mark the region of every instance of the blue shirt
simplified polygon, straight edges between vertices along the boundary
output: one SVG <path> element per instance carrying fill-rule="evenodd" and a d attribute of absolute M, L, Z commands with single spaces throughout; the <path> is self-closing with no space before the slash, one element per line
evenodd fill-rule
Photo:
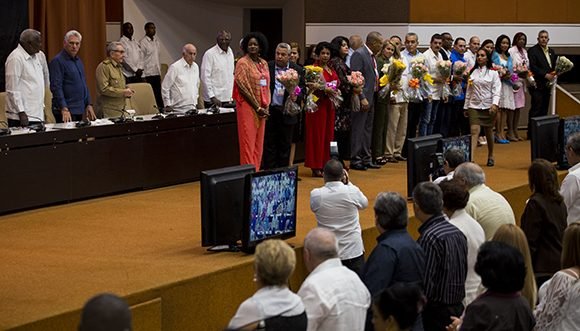
<path fill-rule="evenodd" d="M 72 58 L 65 50 L 60 51 L 49 64 L 50 82 L 50 88 L 53 95 L 52 105 L 54 110 L 60 111 L 63 107 L 67 107 L 72 114 L 83 114 L 85 110 L 86 106 L 90 104 L 90 96 L 86 82 L 86 78 L 83 64 L 79 57 Z"/>
<path fill-rule="evenodd" d="M 458 61 L 462 62 L 467 63 L 467 62 L 464 57 L 464 54 L 461 54 L 454 49 L 453 49 L 450 56 L 450 60 L 452 63 L 452 67 L 453 69 L 453 64 Z M 466 85 L 467 75 L 466 78 L 461 81 L 462 90 L 462 94 L 458 96 L 454 96 L 454 100 L 459 101 L 463 100 L 465 99 L 465 95 Z M 467 68 L 466 71 L 471 69 Z"/>
<path fill-rule="evenodd" d="M 275 83 L 275 87 L 273 92 L 272 90 L 272 96 L 271 105 L 276 106 L 283 106 L 284 100 L 284 95 L 285 89 L 283 84 L 274 77 Z M 284 67 L 280 67 L 276 65 L 275 66 L 275 76 L 276 76 L 289 69 L 289 63 Z M 288 92 L 291 93 L 291 91 Z"/>

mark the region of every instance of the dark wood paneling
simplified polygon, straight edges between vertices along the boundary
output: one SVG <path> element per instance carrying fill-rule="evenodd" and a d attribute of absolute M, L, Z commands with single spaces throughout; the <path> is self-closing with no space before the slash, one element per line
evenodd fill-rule
<path fill-rule="evenodd" d="M 347 23 L 405 23 L 409 22 L 409 2 L 412 0 L 367 0 L 356 2 L 357 1 L 333 0 L 309 0 L 305 2 L 305 23 L 334 23 L 338 22 Z"/>
<path fill-rule="evenodd" d="M 119 0 L 105 0 L 106 21 L 109 22 L 123 22 L 124 13 L 123 6 L 123 1 Z"/>

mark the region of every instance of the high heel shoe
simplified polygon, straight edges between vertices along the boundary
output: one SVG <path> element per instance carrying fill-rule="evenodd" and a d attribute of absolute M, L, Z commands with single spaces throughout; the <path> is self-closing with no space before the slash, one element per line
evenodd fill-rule
<path fill-rule="evenodd" d="M 494 158 L 488 158 L 487 162 L 487 166 L 489 167 L 493 167 L 495 163 L 494 160 Z"/>

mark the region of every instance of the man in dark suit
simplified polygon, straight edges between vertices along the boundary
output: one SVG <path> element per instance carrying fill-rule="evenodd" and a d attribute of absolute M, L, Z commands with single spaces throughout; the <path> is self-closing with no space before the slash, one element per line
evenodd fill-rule
<path fill-rule="evenodd" d="M 286 101 L 289 97 L 299 105 L 301 106 L 305 91 L 304 69 L 300 66 L 294 63 L 289 62 L 289 57 L 291 50 L 290 44 L 285 43 L 281 43 L 277 45 L 275 53 L 275 60 L 269 62 L 271 101 L 269 109 L 270 115 L 266 122 L 264 145 L 264 153 L 262 161 L 262 169 L 270 169 L 288 166 L 293 129 L 298 122 L 298 115 L 293 115 L 284 114 L 284 106 Z M 299 81 L 298 85 L 301 90 L 300 95 L 294 95 L 294 91 L 286 91 L 285 87 L 274 77 L 289 69 L 293 69 L 298 73 Z"/>
<path fill-rule="evenodd" d="M 555 75 L 553 74 L 557 59 L 555 52 L 548 47 L 549 35 L 546 30 L 541 30 L 538 34 L 537 41 L 539 42 L 528 50 L 529 67 L 533 74 L 536 82 L 536 87 L 530 87 L 529 91 L 531 95 L 531 108 L 528 115 L 528 123 L 532 117 L 543 116 L 547 115 L 549 105 L 551 90 L 549 83 L 555 79 Z M 529 126 L 528 124 L 528 136 L 529 138 Z"/>
<path fill-rule="evenodd" d="M 375 57 L 380 52 L 382 45 L 382 35 L 378 32 L 374 31 L 369 33 L 366 38 L 366 43 L 354 52 L 351 58 L 350 65 L 351 70 L 361 72 L 365 79 L 365 84 L 362 92 L 359 96 L 361 105 L 361 112 L 352 112 L 351 119 L 351 159 L 350 168 L 356 170 L 366 170 L 369 168 L 379 169 L 381 166 L 372 163 L 371 154 L 371 144 L 374 110 L 374 103 L 378 86 L 378 80 L 379 74 L 376 62 Z"/>

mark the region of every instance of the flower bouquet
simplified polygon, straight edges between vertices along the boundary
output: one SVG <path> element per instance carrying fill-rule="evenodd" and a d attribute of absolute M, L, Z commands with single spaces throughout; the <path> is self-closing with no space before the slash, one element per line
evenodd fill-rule
<path fill-rule="evenodd" d="M 507 68 L 501 65 L 496 64 L 492 64 L 492 70 L 497 71 L 500 78 L 500 79 L 505 80 L 509 80 L 511 79 L 511 75 L 507 69 Z"/>
<path fill-rule="evenodd" d="M 352 112 L 356 112 L 360 111 L 360 99 L 358 95 L 362 94 L 365 81 L 363 76 L 361 72 L 357 71 L 354 71 L 350 73 L 352 74 L 347 76 L 348 81 L 352 87 L 351 108 Z"/>
<path fill-rule="evenodd" d="M 289 94 L 289 95 L 297 97 L 301 91 L 300 87 L 298 86 L 299 78 L 297 71 L 293 69 L 289 69 L 282 72 L 275 77 L 284 87 Z M 283 112 L 288 115 L 293 116 L 297 115 L 301 112 L 301 108 L 295 101 L 291 100 L 294 98 L 287 98 L 286 103 L 285 101 Z"/>
<path fill-rule="evenodd" d="M 316 66 L 310 65 L 304 67 L 305 71 L 305 79 L 307 87 L 307 96 L 305 104 L 305 110 L 312 113 L 318 111 L 318 106 L 316 103 L 319 98 L 312 93 L 325 87 L 325 82 L 323 76 L 323 68 Z"/>
<path fill-rule="evenodd" d="M 383 73 L 383 75 L 379 81 L 379 86 L 382 88 L 379 92 L 379 97 L 384 98 L 388 95 L 389 90 L 392 90 L 395 95 L 400 88 L 400 82 L 402 75 L 406 68 L 405 63 L 400 59 L 391 59 L 388 64 L 385 64 L 381 70 Z"/>
<path fill-rule="evenodd" d="M 411 61 L 410 73 L 412 78 L 408 81 L 409 90 L 408 97 L 410 102 L 416 102 L 414 103 L 422 102 L 423 100 L 422 90 L 425 91 L 428 84 L 432 85 L 433 81 L 431 76 L 428 72 L 428 68 L 424 64 L 424 58 L 420 56 L 421 57 L 417 57 Z"/>
<path fill-rule="evenodd" d="M 556 70 L 551 73 L 555 76 L 558 76 L 571 70 L 574 66 L 573 62 L 564 56 L 559 56 L 557 59 L 555 69 Z M 556 80 L 557 79 L 554 79 L 546 84 L 550 87 L 554 85 Z"/>
<path fill-rule="evenodd" d="M 456 61 L 453 65 L 453 72 L 454 78 L 458 77 L 462 77 L 459 79 L 455 79 L 454 82 L 454 87 L 452 93 L 453 96 L 457 97 L 462 95 L 463 93 L 462 82 L 467 72 L 467 66 L 465 62 L 460 61 Z"/>
<path fill-rule="evenodd" d="M 333 104 L 335 108 L 335 109 L 339 108 L 342 103 L 343 99 L 341 93 L 341 92 L 338 88 L 338 82 L 336 81 L 326 82 L 326 89 L 330 89 L 332 92 L 327 94 L 330 100 Z"/>
<path fill-rule="evenodd" d="M 534 87 L 536 86 L 536 83 L 532 73 L 529 69 L 527 65 L 524 63 L 520 64 L 516 64 L 514 68 L 514 72 L 522 79 L 526 80 L 529 86 Z M 518 84 L 514 84 L 514 86 L 516 85 Z"/>
<path fill-rule="evenodd" d="M 442 61 L 437 61 L 436 66 L 437 71 L 439 74 L 442 80 L 444 80 L 442 94 L 442 98 L 446 99 L 446 98 L 452 94 L 450 88 L 449 84 L 451 73 L 451 61 L 447 60 L 440 60 Z"/>

